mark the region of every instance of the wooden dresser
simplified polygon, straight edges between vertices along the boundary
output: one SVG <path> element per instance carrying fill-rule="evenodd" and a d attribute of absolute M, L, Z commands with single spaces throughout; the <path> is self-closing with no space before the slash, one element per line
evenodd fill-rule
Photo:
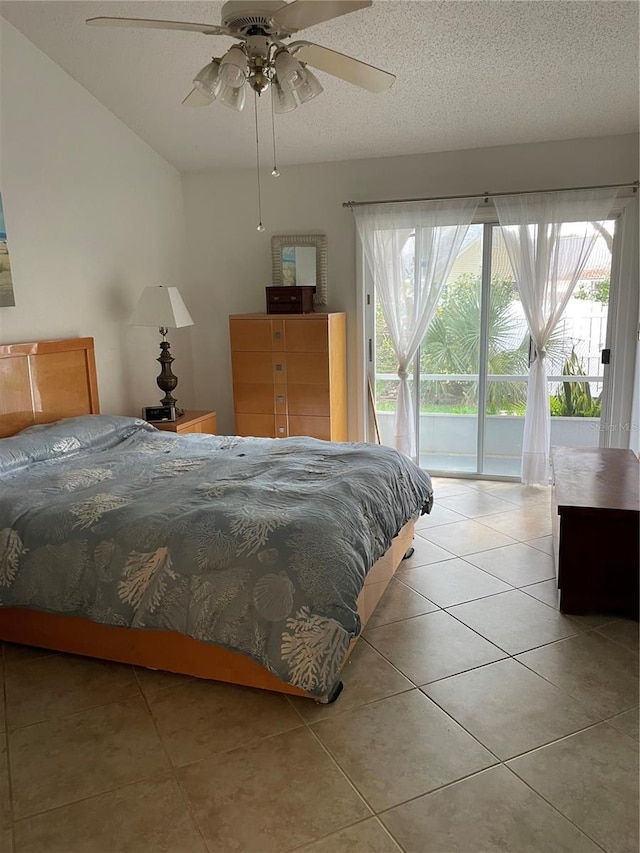
<path fill-rule="evenodd" d="M 615 449 L 554 447 L 552 451 L 553 479 L 552 502 L 553 542 L 560 599 L 560 610 L 570 614 L 583 614 L 592 611 L 617 613 L 638 619 L 640 516 L 639 482 L 640 470 L 637 457 L 631 450 Z"/>
<path fill-rule="evenodd" d="M 283 437 L 305 435 L 327 440 L 342 441 L 347 439 L 346 364 L 346 313 L 314 313 L 288 316 L 261 314 L 231 315 L 230 332 L 234 399 L 235 433 L 242 436 Z"/>

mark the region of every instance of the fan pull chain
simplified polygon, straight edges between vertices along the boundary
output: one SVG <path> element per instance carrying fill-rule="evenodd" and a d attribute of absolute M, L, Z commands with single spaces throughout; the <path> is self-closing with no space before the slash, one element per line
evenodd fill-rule
<path fill-rule="evenodd" d="M 265 227 L 262 222 L 261 182 L 260 175 L 259 133 L 258 126 L 258 95 L 254 91 L 254 107 L 255 121 L 256 143 L 257 182 L 258 204 L 259 222 L 257 228 L 258 232 L 265 232 Z"/>
<path fill-rule="evenodd" d="M 272 136 L 273 150 L 273 168 L 271 172 L 271 175 L 276 178 L 280 176 L 280 173 L 277 166 L 276 147 L 275 125 L 274 106 L 273 89 L 272 87 L 270 100 L 271 102 Z"/>

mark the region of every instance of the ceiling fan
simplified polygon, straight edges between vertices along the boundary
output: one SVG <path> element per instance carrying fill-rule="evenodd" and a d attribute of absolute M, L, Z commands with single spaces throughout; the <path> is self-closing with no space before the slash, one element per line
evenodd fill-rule
<path fill-rule="evenodd" d="M 96 17 L 87 19 L 87 25 L 150 28 L 188 31 L 217 36 L 229 36 L 238 40 L 221 58 L 215 58 L 197 73 L 193 81 L 194 88 L 182 102 L 188 106 L 206 106 L 216 99 L 233 110 L 243 110 L 247 85 L 259 95 L 271 87 L 274 112 L 287 112 L 310 100 L 324 90 L 308 65 L 372 92 L 386 91 L 395 81 L 395 75 L 323 46 L 306 41 L 284 42 L 298 31 L 372 5 L 372 0 L 298 0 L 285 4 L 277 0 L 230 0 L 221 7 L 221 25 L 132 18 Z"/>

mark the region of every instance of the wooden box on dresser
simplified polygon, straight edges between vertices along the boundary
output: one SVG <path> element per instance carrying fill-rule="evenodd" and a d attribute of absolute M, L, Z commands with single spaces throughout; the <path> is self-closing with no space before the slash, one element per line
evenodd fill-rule
<path fill-rule="evenodd" d="M 287 316 L 268 314 L 231 315 L 230 326 L 235 425 L 236 434 L 244 436 L 284 437 L 302 435 L 333 441 L 345 441 L 347 436 L 346 361 L 346 313 L 313 313 Z"/>

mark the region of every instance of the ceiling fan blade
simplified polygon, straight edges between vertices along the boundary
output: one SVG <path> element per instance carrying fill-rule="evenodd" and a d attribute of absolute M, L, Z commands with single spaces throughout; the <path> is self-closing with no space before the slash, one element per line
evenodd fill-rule
<path fill-rule="evenodd" d="M 292 33 L 304 28 L 371 6 L 373 0 L 294 0 L 294 1 L 278 9 L 272 17 L 273 22 Z"/>
<path fill-rule="evenodd" d="M 210 97 L 194 87 L 189 94 L 181 101 L 182 105 L 190 107 L 197 107 L 208 106 L 213 102 L 213 98 Z"/>
<path fill-rule="evenodd" d="M 388 90 L 394 83 L 396 76 L 356 59 L 322 46 L 306 42 L 298 42 L 290 45 L 290 52 L 294 54 L 296 59 L 306 63 L 314 68 L 340 78 L 348 82 L 373 92 L 379 93 Z"/>
<path fill-rule="evenodd" d="M 86 19 L 86 25 L 93 26 L 134 27 L 179 30 L 198 32 L 208 35 L 232 35 L 226 27 L 207 24 L 148 19 L 109 17 L 95 17 Z"/>

